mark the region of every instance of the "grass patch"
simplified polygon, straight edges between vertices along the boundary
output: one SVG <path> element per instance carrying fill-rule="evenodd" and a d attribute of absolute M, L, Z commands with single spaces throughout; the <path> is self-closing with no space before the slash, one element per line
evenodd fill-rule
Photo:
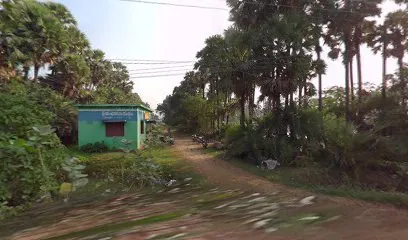
<path fill-rule="evenodd" d="M 226 154 L 226 151 L 224 150 L 219 150 L 212 148 L 205 148 L 207 149 L 202 150 L 206 153 L 214 157 L 220 158 L 224 158 Z"/>
<path fill-rule="evenodd" d="M 324 174 L 320 174 L 312 168 L 280 168 L 270 171 L 265 171 L 253 165 L 234 159 L 229 161 L 234 165 L 246 170 L 256 175 L 261 176 L 271 181 L 280 183 L 292 187 L 308 190 L 313 192 L 336 196 L 354 198 L 374 202 L 390 204 L 403 207 L 408 207 L 408 195 L 403 193 L 378 191 L 379 190 L 368 190 L 346 185 L 323 185 L 328 182 L 328 177 L 324 176 Z M 315 184 L 311 183 L 310 178 L 320 178 L 320 184 Z"/>
<path fill-rule="evenodd" d="M 151 224 L 160 222 L 167 221 L 181 217 L 186 213 L 180 212 L 172 212 L 174 213 L 169 213 L 158 215 L 136 220 L 125 222 L 114 224 L 108 224 L 100 226 L 95 227 L 81 231 L 74 232 L 58 236 L 47 238 L 49 240 L 59 240 L 77 238 L 81 238 L 94 235 L 112 233 L 131 228 L 137 226 Z"/>
<path fill-rule="evenodd" d="M 112 167 L 107 165 L 118 165 L 126 162 L 137 161 L 138 158 L 143 159 L 150 159 L 162 167 L 165 171 L 170 173 L 172 179 L 181 179 L 189 177 L 202 182 L 203 178 L 192 170 L 192 167 L 180 158 L 170 146 L 148 148 L 141 151 L 137 151 L 136 153 L 111 152 L 103 153 L 87 153 L 81 152 L 77 146 L 70 146 L 68 149 L 70 155 L 78 158 L 89 167 L 91 172 L 93 171 L 91 168 L 97 167 L 98 172 L 106 163 L 107 169 Z M 214 154 L 219 154 L 220 152 L 214 152 Z"/>
<path fill-rule="evenodd" d="M 98 153 L 82 153 L 76 148 L 69 148 L 72 155 L 79 158 L 86 167 L 85 171 L 91 179 L 103 181 L 97 185 L 106 185 L 106 181 L 113 181 L 121 184 L 123 189 L 129 187 L 141 187 L 138 185 L 149 185 L 149 181 L 153 178 L 159 177 L 163 180 L 168 180 L 172 179 L 181 180 L 185 178 L 193 178 L 194 182 L 202 182 L 203 178 L 196 174 L 189 165 L 178 156 L 171 147 L 167 146 L 149 148 L 133 153 L 116 152 Z M 144 184 L 135 183 L 138 181 Z M 158 169 L 154 166 L 161 167 Z"/>
<path fill-rule="evenodd" d="M 205 180 L 202 176 L 194 172 L 193 168 L 185 161 L 179 156 L 175 152 L 171 147 L 164 147 L 162 148 L 155 148 L 147 149 L 142 152 L 142 157 L 151 158 L 155 162 L 165 169 L 166 171 L 170 173 L 172 178 L 181 180 L 185 178 L 193 178 L 193 183 L 199 183 L 203 184 Z"/>

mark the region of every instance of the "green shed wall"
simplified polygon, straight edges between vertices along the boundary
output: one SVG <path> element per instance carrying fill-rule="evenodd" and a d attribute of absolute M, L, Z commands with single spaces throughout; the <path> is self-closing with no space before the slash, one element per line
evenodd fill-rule
<path fill-rule="evenodd" d="M 80 147 L 89 143 L 101 142 L 102 141 L 111 149 L 117 149 L 123 147 L 123 144 L 121 143 L 122 139 L 130 140 L 132 144 L 128 147 L 133 150 L 141 148 L 146 138 L 146 122 L 144 125 L 145 130 L 143 135 L 141 132 L 141 120 L 145 121 L 144 116 L 145 111 L 138 109 L 114 109 L 116 108 L 108 109 L 88 109 L 84 108 L 79 110 L 78 129 L 78 143 Z M 103 120 L 98 117 L 103 112 L 107 112 L 105 111 L 111 112 L 120 111 L 133 112 L 135 116 L 130 119 L 126 120 L 124 124 L 124 137 L 107 137 L 105 124 Z"/>
<path fill-rule="evenodd" d="M 78 128 L 79 134 L 79 145 L 80 147 L 86 144 L 91 143 L 99 142 L 103 141 L 110 149 L 117 149 L 123 147 L 123 145 L 121 142 L 122 139 L 126 139 L 132 141 L 132 145 L 128 147 L 133 150 L 139 148 L 138 134 L 139 124 L 136 122 L 128 122 L 124 123 L 124 133 L 125 133 L 123 137 L 106 137 L 105 123 L 101 122 L 93 121 L 81 121 Z"/>

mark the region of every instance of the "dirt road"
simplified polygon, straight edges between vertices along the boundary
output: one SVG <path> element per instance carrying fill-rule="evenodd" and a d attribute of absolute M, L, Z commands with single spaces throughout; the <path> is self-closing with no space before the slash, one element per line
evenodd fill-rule
<path fill-rule="evenodd" d="M 368 240 L 408 240 L 408 210 L 385 205 L 369 203 L 361 201 L 320 195 L 270 182 L 231 165 L 225 160 L 217 159 L 203 152 L 200 145 L 192 142 L 189 138 L 178 138 L 171 150 L 165 149 L 173 160 L 175 156 L 191 165 L 194 171 L 207 178 L 212 185 L 208 186 L 191 177 L 178 179 L 174 185 L 161 186 L 155 189 L 106 194 L 107 191 L 100 193 L 102 197 L 92 196 L 88 199 L 84 198 L 73 199 L 66 203 L 59 201 L 41 204 L 15 218 L 0 222 L 0 239 L 23 240 L 52 239 L 115 239 L 122 240 L 171 239 L 204 240 L 220 239 L 243 240 L 251 239 L 296 240 L 306 239 L 317 240 L 341 240 L 345 239 Z"/>
<path fill-rule="evenodd" d="M 408 239 L 408 209 L 400 209 L 389 205 L 375 204 L 362 201 L 342 198 L 317 195 L 317 202 L 306 208 L 310 212 L 315 212 L 323 215 L 330 213 L 335 216 L 336 220 L 321 224 L 318 226 L 312 225 L 299 231 L 285 231 L 281 234 L 278 230 L 274 235 L 270 235 L 267 239 L 278 239 L 280 237 L 291 237 L 288 239 L 365 239 L 369 240 L 378 239 L 384 240 L 395 239 Z M 217 159 L 203 152 L 200 145 L 185 136 L 177 139 L 175 146 L 175 152 L 192 165 L 196 172 L 204 176 L 211 182 L 217 185 L 232 188 L 236 188 L 266 194 L 272 194 L 277 195 L 284 199 L 298 199 L 312 195 L 316 195 L 305 191 L 291 188 L 274 183 L 233 166 L 224 160 Z M 297 210 L 290 210 L 290 215 Z"/>

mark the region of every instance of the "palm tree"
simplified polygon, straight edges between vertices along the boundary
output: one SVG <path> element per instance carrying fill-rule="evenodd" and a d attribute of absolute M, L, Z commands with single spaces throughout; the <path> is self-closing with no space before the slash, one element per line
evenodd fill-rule
<path fill-rule="evenodd" d="M 6 25 L 10 26 L 11 33 L 18 41 L 18 46 L 13 50 L 18 64 L 23 65 L 25 78 L 28 78 L 29 68 L 34 67 L 34 81 L 38 78 L 39 69 L 47 63 L 53 63 L 61 53 L 61 48 L 65 48 L 69 44 L 66 40 L 66 32 L 63 25 L 55 14 L 48 6 L 53 6 L 53 4 L 44 4 L 30 0 L 24 1 L 14 1 L 3 5 L 6 10 L 2 12 L 2 20 Z"/>
<path fill-rule="evenodd" d="M 353 20 L 354 24 L 352 32 L 352 44 L 353 52 L 352 57 L 356 56 L 357 66 L 358 95 L 358 102 L 361 103 L 362 93 L 363 88 L 362 83 L 363 82 L 362 75 L 362 68 L 360 48 L 363 41 L 363 26 L 367 23 L 366 17 L 377 16 L 382 12 L 378 6 L 383 0 L 372 0 L 368 2 L 362 1 L 353 1 L 349 3 L 351 7 L 351 11 L 353 11 Z M 352 96 L 354 100 L 354 92 L 352 89 Z M 352 65 L 353 58 L 350 59 Z M 352 88 L 354 89 L 353 83 Z M 353 68 L 351 65 L 351 70 Z"/>
<path fill-rule="evenodd" d="M 355 98 L 354 93 L 354 79 L 353 64 L 354 66 L 353 61 L 353 57 L 350 57 L 349 65 L 350 77 L 349 76 L 350 80 L 350 93 L 352 102 L 353 102 Z"/>
<path fill-rule="evenodd" d="M 315 63 L 315 72 L 317 73 L 318 77 L 318 108 L 321 113 L 323 110 L 322 87 L 322 75 L 325 74 L 326 66 L 325 62 L 322 60 L 321 59 L 321 55 L 322 49 L 319 43 L 317 46 L 316 44 L 315 50 L 317 57 L 317 59 Z"/>
<path fill-rule="evenodd" d="M 398 62 L 399 70 L 400 72 L 403 68 L 403 57 L 404 59 L 406 49 L 408 45 L 408 12 L 401 10 L 391 13 L 387 16 L 384 24 L 386 28 L 389 37 L 388 41 L 392 47 L 390 50 L 391 56 L 396 57 Z"/>
<path fill-rule="evenodd" d="M 387 67 L 387 59 L 389 55 L 388 50 L 389 38 L 386 27 L 385 25 L 376 25 L 376 21 L 367 21 L 364 25 L 364 40 L 371 49 L 376 54 L 381 51 L 382 55 L 382 96 L 384 100 L 386 96 L 387 80 L 386 78 L 387 72 L 386 65 Z"/>
<path fill-rule="evenodd" d="M 91 50 L 87 52 L 86 56 L 87 62 L 90 68 L 90 81 L 88 87 L 87 85 L 87 89 L 92 90 L 94 90 L 101 84 L 105 81 L 108 75 L 108 69 L 107 65 L 110 64 L 109 62 L 104 59 L 104 54 L 105 53 L 100 50 Z"/>
<path fill-rule="evenodd" d="M 354 54 L 357 54 L 357 61 L 359 80 L 359 96 L 361 96 L 362 87 L 361 60 L 359 48 L 362 42 L 360 27 L 363 23 L 366 17 L 378 15 L 381 10 L 376 6 L 381 0 L 376 0 L 368 2 L 362 1 L 357 1 L 345 0 L 340 2 L 338 10 L 333 13 L 333 21 L 330 22 L 328 26 L 328 37 L 330 41 L 332 50 L 335 49 L 333 56 L 337 55 L 340 44 L 341 41 L 344 45 L 343 62 L 345 70 L 345 117 L 348 122 L 351 120 L 350 111 L 350 87 L 351 89 L 350 82 L 351 78 L 349 74 L 353 72 L 351 64 Z"/>
<path fill-rule="evenodd" d="M 358 100 L 360 104 L 361 102 L 362 94 L 362 90 L 363 86 L 362 85 L 363 81 L 362 76 L 362 70 L 361 59 L 360 46 L 362 43 L 363 35 L 362 28 L 362 24 L 360 24 L 356 26 L 356 27 L 353 38 L 357 63 L 357 68 L 358 88 Z"/>
<path fill-rule="evenodd" d="M 384 24 L 386 28 L 387 32 L 387 40 L 392 47 L 390 51 L 391 56 L 396 57 L 398 63 L 400 76 L 399 78 L 401 86 L 401 95 L 405 96 L 406 83 L 405 79 L 402 74 L 404 69 L 403 59 L 408 46 L 408 12 L 406 11 L 400 10 L 395 12 L 391 13 L 387 16 Z M 403 96 L 402 103 L 405 106 L 405 99 Z"/>

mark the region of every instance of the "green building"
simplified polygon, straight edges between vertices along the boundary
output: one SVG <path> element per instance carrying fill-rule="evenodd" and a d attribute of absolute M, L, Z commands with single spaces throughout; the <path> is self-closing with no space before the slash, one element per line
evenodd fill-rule
<path fill-rule="evenodd" d="M 139 104 L 89 104 L 85 105 L 77 105 L 78 111 L 78 139 L 79 147 L 89 143 L 102 142 L 102 141 L 111 149 L 117 149 L 123 147 L 122 139 L 126 139 L 132 143 L 129 148 L 134 150 L 141 148 L 146 137 L 146 122 L 149 118 L 151 111 L 149 108 Z"/>

